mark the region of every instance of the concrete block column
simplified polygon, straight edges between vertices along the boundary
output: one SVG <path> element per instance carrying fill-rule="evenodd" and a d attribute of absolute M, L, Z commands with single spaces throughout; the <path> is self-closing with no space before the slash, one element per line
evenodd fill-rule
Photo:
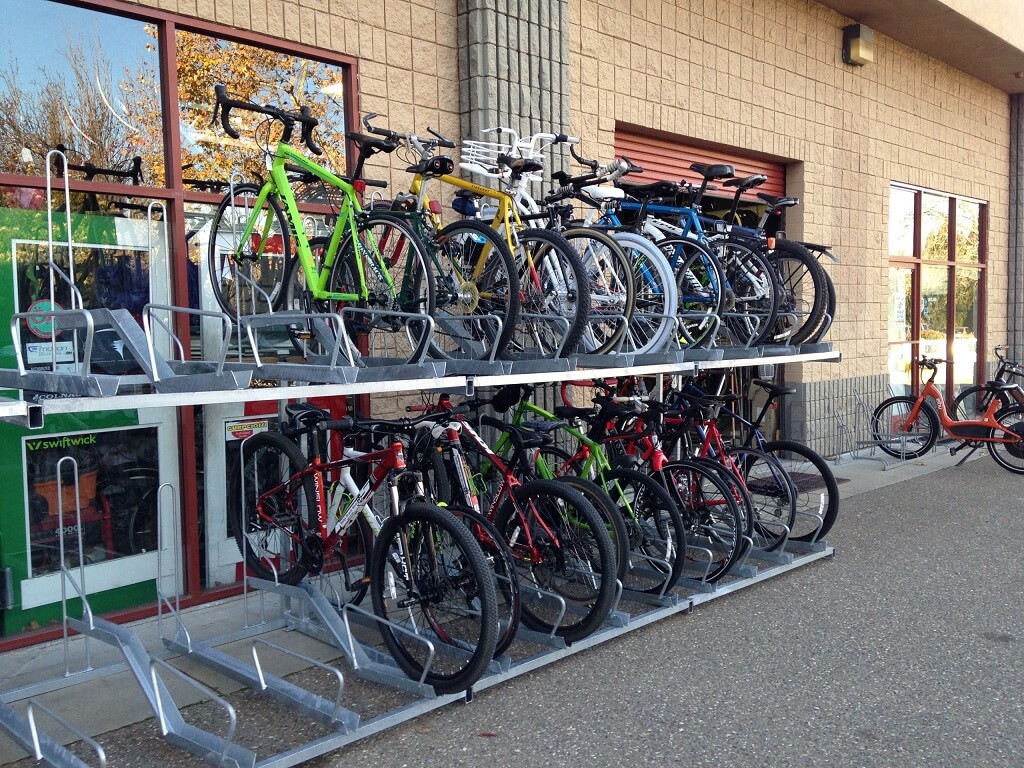
<path fill-rule="evenodd" d="M 533 0 L 523 3 L 512 0 L 458 0 L 461 134 L 467 138 L 483 138 L 482 130 L 498 126 L 509 127 L 523 135 L 540 132 L 567 133 L 569 125 L 569 0 Z M 549 164 L 549 171 L 560 167 L 560 157 Z"/>
<path fill-rule="evenodd" d="M 1010 148 L 1009 199 L 1009 231 L 1007 305 L 1008 341 L 1015 355 L 1024 355 L 1024 94 L 1010 95 Z"/>

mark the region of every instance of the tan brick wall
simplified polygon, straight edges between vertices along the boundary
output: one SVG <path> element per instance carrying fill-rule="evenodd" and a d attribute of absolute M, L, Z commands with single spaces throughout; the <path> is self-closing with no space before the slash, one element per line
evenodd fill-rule
<path fill-rule="evenodd" d="M 571 0 L 571 105 L 573 131 L 583 136 L 585 154 L 610 160 L 617 120 L 697 139 L 720 143 L 789 161 L 788 192 L 800 196 L 804 204 L 786 216 L 790 235 L 833 245 L 843 264 L 829 268 L 840 295 L 839 317 L 830 337 L 845 358 L 841 365 L 805 365 L 804 379 L 846 378 L 886 372 L 888 194 L 890 181 L 899 181 L 988 201 L 990 214 L 988 305 L 988 337 L 992 344 L 1005 338 L 1008 222 L 1009 102 L 1006 94 L 879 34 L 874 65 L 851 67 L 841 61 L 841 28 L 851 20 L 808 0 L 697 0 L 682 4 L 654 0 Z"/>

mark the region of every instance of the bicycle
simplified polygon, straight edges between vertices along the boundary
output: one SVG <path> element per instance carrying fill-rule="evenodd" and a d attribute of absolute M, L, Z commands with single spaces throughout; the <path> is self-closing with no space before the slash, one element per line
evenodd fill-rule
<path fill-rule="evenodd" d="M 373 126 L 377 113 L 369 113 L 362 119 L 367 132 L 383 136 L 396 144 L 409 164 L 408 171 L 414 175 L 409 192 L 397 194 L 394 200 L 370 204 L 372 210 L 399 218 L 410 225 L 427 249 L 436 283 L 435 331 L 430 350 L 431 356 L 439 358 L 503 358 L 517 325 L 521 299 L 519 275 L 514 256 L 506 239 L 490 226 L 474 219 L 461 219 L 442 226 L 439 205 L 426 196 L 427 181 L 452 174 L 455 162 L 448 156 L 435 154 L 438 148 L 455 148 L 454 142 L 428 127 L 433 139 Z M 499 326 L 487 318 L 498 318 Z"/>
<path fill-rule="evenodd" d="M 972 448 L 961 463 L 983 444 L 997 463 L 1004 468 L 1017 474 L 1024 474 L 1024 405 L 1015 404 L 1002 408 L 998 398 L 992 398 L 983 414 L 978 419 L 958 420 L 949 415 L 941 391 L 934 383 L 939 365 L 949 361 L 921 356 L 917 365 L 932 372 L 918 396 L 903 395 L 888 398 L 876 407 L 871 420 L 871 438 L 884 453 L 899 459 L 919 458 L 929 451 L 942 433 L 960 444 L 949 449 L 953 455 L 966 447 Z M 1005 382 L 998 384 L 993 383 L 995 389 L 1011 390 L 1017 387 L 1015 383 Z"/>
<path fill-rule="evenodd" d="M 209 249 L 209 272 L 216 300 L 230 317 L 275 312 L 288 294 L 283 285 L 302 284 L 306 313 L 341 313 L 348 332 L 364 357 L 420 361 L 431 337 L 431 322 L 425 320 L 435 309 L 434 283 L 427 256 L 415 235 L 403 222 L 364 211 L 358 196 L 369 183 L 361 179 L 364 161 L 374 153 L 393 151 L 394 144 L 356 134 L 346 134 L 361 147 L 354 175 L 345 179 L 309 159 L 290 145 L 294 129 L 301 127 L 301 141 L 314 156 L 323 153 L 312 134 L 318 123 L 305 106 L 298 113 L 228 97 L 224 85 L 215 86 L 214 122 L 218 116 L 225 133 L 238 140 L 241 134 L 229 123 L 232 109 L 266 116 L 267 144 L 261 147 L 270 162 L 269 178 L 261 185 L 235 184 L 219 205 L 213 220 Z M 338 212 L 332 233 L 319 258 L 314 257 L 288 173 L 314 178 L 335 196 Z M 319 339 L 324 346 L 331 346 L 338 331 L 327 321 L 307 323 L 307 329 L 291 329 L 300 340 Z M 282 131 L 273 151 L 269 144 L 269 127 L 278 122 Z M 292 237 L 297 251 L 293 260 L 290 253 Z M 299 268 L 302 278 L 291 273 Z M 253 133 L 259 139 L 260 126 Z"/>
<path fill-rule="evenodd" d="M 776 407 L 776 400 L 796 393 L 796 388 L 782 386 L 760 379 L 753 379 L 750 385 L 760 387 L 768 396 L 758 415 L 751 421 L 729 408 L 727 404 L 722 406 L 721 413 L 747 429 L 740 443 L 741 447 L 755 447 L 775 457 L 780 463 L 791 481 L 795 491 L 796 516 L 792 524 L 789 539 L 793 541 L 813 542 L 821 540 L 829 533 L 837 518 L 840 500 L 838 484 L 826 460 L 811 448 L 794 440 L 781 439 L 769 440 L 760 429 L 768 412 Z M 691 381 L 682 388 L 685 393 L 691 391 L 700 396 L 708 396 L 707 392 Z M 726 379 L 722 377 L 719 390 Z"/>
<path fill-rule="evenodd" d="M 250 573 L 260 579 L 295 585 L 308 575 L 336 576 L 327 587 L 339 608 L 360 602 L 369 590 L 382 639 L 402 671 L 446 694 L 467 689 L 482 675 L 493 657 L 498 635 L 496 586 L 493 573 L 479 544 L 467 527 L 448 512 L 425 501 L 421 477 L 406 468 L 402 443 L 393 439 L 384 447 L 363 453 L 346 444 L 339 458 L 327 459 L 321 435 L 334 430 L 350 439 L 392 433 L 397 423 L 382 420 L 330 419 L 327 411 L 302 403 L 285 407 L 289 419 L 280 432 L 260 432 L 245 441 L 229 480 L 229 513 L 234 537 Z M 344 537 L 354 531 L 363 554 L 363 575 L 357 576 L 343 549 Z M 353 480 L 352 469 L 364 467 L 369 475 L 361 487 Z M 307 440 L 307 456 L 291 438 L 301 435 Z M 327 561 L 330 553 L 338 555 L 339 565 Z"/>
<path fill-rule="evenodd" d="M 493 189 L 446 173 L 430 173 L 428 177 L 459 189 L 452 207 L 468 220 L 482 221 L 504 238 L 516 264 L 519 290 L 519 311 L 505 357 L 520 358 L 565 356 L 574 352 L 587 324 L 590 311 L 590 297 L 584 267 L 577 253 L 565 238 L 548 230 L 526 227 L 511 196 L 505 190 Z M 536 171 L 542 166 L 536 161 L 517 158 L 501 153 L 492 167 L 486 168 L 476 163 L 464 162 L 459 165 L 465 170 L 492 178 Z M 422 189 L 428 175 L 414 172 L 409 190 L 421 212 L 428 216 L 439 216 L 441 206 Z M 370 133 L 400 139 L 402 135 L 382 128 L 369 127 Z M 493 200 L 495 204 L 485 218 L 483 206 L 476 204 L 482 198 Z"/>
<path fill-rule="evenodd" d="M 966 420 L 979 417 L 986 411 L 991 400 L 995 399 L 999 401 L 1001 407 L 1009 406 L 1013 402 L 1024 404 L 1024 390 L 1017 381 L 1012 381 L 1017 387 L 1008 389 L 1001 385 L 1015 379 L 1024 379 L 1024 368 L 1016 361 L 1008 361 L 1002 353 L 1007 347 L 998 344 L 993 351 L 999 361 L 996 372 L 992 380 L 982 385 L 974 385 L 965 389 L 955 397 L 953 410 L 959 419 Z M 1000 386 L 993 386 L 994 382 Z"/>
<path fill-rule="evenodd" d="M 582 639 L 599 629 L 611 610 L 617 588 L 615 576 L 617 565 L 613 544 L 601 517 L 586 498 L 573 488 L 550 480 L 525 480 L 493 450 L 468 421 L 459 420 L 448 439 L 441 444 L 443 465 L 437 472 L 450 504 L 475 510 L 492 521 L 511 550 L 516 564 L 522 603 L 522 622 L 527 628 L 563 638 L 568 644 Z M 474 411 L 492 403 L 488 400 L 473 399 L 459 405 L 459 410 Z M 433 411 L 447 410 L 448 402 L 443 395 L 436 406 L 425 406 Z M 482 425 L 501 426 L 500 420 L 482 415 Z"/>
<path fill-rule="evenodd" d="M 617 510 L 622 530 L 616 534 L 620 560 L 619 577 L 624 589 L 661 595 L 673 588 L 682 575 L 686 551 L 686 532 L 682 518 L 665 489 L 648 475 L 628 467 L 613 467 L 600 443 L 575 425 L 586 424 L 591 431 L 597 429 L 600 422 L 599 409 L 559 405 L 549 412 L 531 400 L 532 387 L 512 385 L 499 392 L 495 399 L 517 400 L 511 419 L 512 424 L 543 432 L 565 434 L 574 440 L 576 449 L 568 451 L 554 444 L 543 444 L 535 448 L 533 461 L 540 477 L 584 480 L 595 483 Z"/>

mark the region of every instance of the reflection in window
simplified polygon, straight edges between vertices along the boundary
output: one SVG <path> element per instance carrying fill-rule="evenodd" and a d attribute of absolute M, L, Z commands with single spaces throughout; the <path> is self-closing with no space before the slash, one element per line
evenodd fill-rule
<path fill-rule="evenodd" d="M 948 260 L 949 218 L 949 197 L 923 193 L 922 198 L 922 213 L 921 236 L 922 240 L 921 255 L 922 259 L 937 260 Z"/>
<path fill-rule="evenodd" d="M 955 226 L 956 238 L 955 246 L 957 262 L 977 263 L 980 261 L 980 206 L 976 203 L 958 200 L 956 207 L 956 222 Z"/>
<path fill-rule="evenodd" d="M 295 111 L 307 105 L 320 123 L 315 135 L 325 151 L 316 161 L 341 174 L 345 169 L 344 149 L 343 68 L 314 60 L 185 31 L 178 31 L 175 37 L 180 106 L 181 160 L 188 186 L 197 187 L 201 181 L 227 181 L 233 172 L 239 172 L 245 181 L 266 176 L 263 151 L 271 151 L 280 134 L 280 125 L 268 123 L 264 116 L 237 111 L 231 113 L 231 122 L 241 134 L 239 141 L 228 137 L 219 122 L 211 126 L 214 85 L 223 83 L 233 98 L 268 104 Z M 294 143 L 297 150 L 301 148 L 296 134 Z"/>
<path fill-rule="evenodd" d="M 912 257 L 914 253 L 914 211 L 915 195 L 912 190 L 897 188 L 892 188 L 890 196 L 889 227 L 889 257 Z"/>
<path fill-rule="evenodd" d="M 78 565 L 78 523 L 80 519 L 83 556 L 87 564 L 155 551 L 157 546 L 157 496 L 160 483 L 157 461 L 157 428 L 150 427 L 28 438 L 24 442 L 24 456 L 28 489 L 28 514 L 30 549 L 30 575 L 34 577 L 60 569 L 60 512 L 62 511 L 65 559 L 68 564 Z"/>
<path fill-rule="evenodd" d="M 97 175 L 96 180 L 111 181 L 125 178 L 110 174 L 130 172 L 137 156 L 141 160 L 143 184 L 163 186 L 163 142 L 155 26 L 138 21 L 42 0 L 22 0 L 4 5 L 4 22 L 0 36 L 0 47 L 8 51 L 6 59 L 0 59 L 0 172 L 44 176 L 46 152 L 59 146 L 65 146 L 69 164 L 80 167 L 72 176 L 83 179 L 87 165 L 108 173 Z"/>

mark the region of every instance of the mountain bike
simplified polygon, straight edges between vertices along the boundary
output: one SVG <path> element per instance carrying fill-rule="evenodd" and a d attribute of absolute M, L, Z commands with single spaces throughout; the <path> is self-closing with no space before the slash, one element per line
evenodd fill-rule
<path fill-rule="evenodd" d="M 349 439 L 390 433 L 394 423 L 381 420 L 330 419 L 327 412 L 305 403 L 286 406 L 289 421 L 280 432 L 260 432 L 245 441 L 229 478 L 228 502 L 232 531 L 250 573 L 261 579 L 295 585 L 308 575 L 328 577 L 325 592 L 340 606 L 358 602 L 370 592 L 381 635 L 396 662 L 409 676 L 431 684 L 440 694 L 464 690 L 478 679 L 493 658 L 498 634 L 496 587 L 492 570 L 471 531 L 450 513 L 425 501 L 421 477 L 406 468 L 402 443 L 394 439 L 382 448 L 361 452 L 346 444 L 340 457 L 327 460 L 322 437 L 333 430 Z M 362 563 L 351 561 L 345 551 L 345 536 L 351 531 L 359 542 Z M 366 470 L 367 480 L 359 487 L 351 475 L 357 467 Z M 310 454 L 305 456 L 292 437 L 305 436 Z"/>
<path fill-rule="evenodd" d="M 265 117 L 252 133 L 258 143 L 266 135 L 263 151 L 270 163 L 269 179 L 261 185 L 235 184 L 219 205 L 213 220 L 209 248 L 209 271 L 215 297 L 226 313 L 233 317 L 272 312 L 280 308 L 286 294 L 283 286 L 302 283 L 306 313 L 341 313 L 349 336 L 355 341 L 362 356 L 415 361 L 421 359 L 430 340 L 431 322 L 420 319 L 433 313 L 435 306 L 434 282 L 427 257 L 415 234 L 402 222 L 365 212 L 358 197 L 368 183 L 360 178 L 365 158 L 377 152 L 394 150 L 393 144 L 352 133 L 348 136 L 361 147 L 354 175 L 345 179 L 309 159 L 290 145 L 294 130 L 300 127 L 302 144 L 315 156 L 323 153 L 312 134 L 318 123 L 305 106 L 298 113 L 228 97 L 224 85 L 215 87 L 214 121 L 219 116 L 224 132 L 236 140 L 242 135 L 230 123 L 232 109 Z M 314 177 L 336 194 L 337 216 L 333 231 L 317 257 L 313 254 L 288 173 Z M 324 345 L 329 346 L 337 332 L 327 318 L 321 322 L 310 322 L 305 330 L 293 330 L 299 337 L 327 337 Z M 270 146 L 270 127 L 279 123 L 282 132 L 273 150 Z M 292 239 L 297 250 L 294 263 L 290 254 Z M 290 274 L 293 269 L 301 269 L 303 278 Z"/>
<path fill-rule="evenodd" d="M 952 455 L 967 447 L 972 448 L 968 457 L 983 444 L 997 463 L 1004 468 L 1017 474 L 1024 474 L 1024 405 L 1014 404 L 1003 407 L 997 397 L 992 398 L 983 414 L 974 419 L 958 420 L 949 415 L 941 391 L 934 383 L 939 365 L 949 361 L 922 356 L 918 361 L 919 367 L 932 372 L 918 396 L 901 395 L 886 399 L 874 410 L 871 422 L 871 436 L 882 452 L 901 459 L 917 458 L 928 452 L 942 433 L 959 443 L 950 449 Z M 1008 391 L 1018 387 L 1013 382 L 993 383 L 994 388 Z"/>

